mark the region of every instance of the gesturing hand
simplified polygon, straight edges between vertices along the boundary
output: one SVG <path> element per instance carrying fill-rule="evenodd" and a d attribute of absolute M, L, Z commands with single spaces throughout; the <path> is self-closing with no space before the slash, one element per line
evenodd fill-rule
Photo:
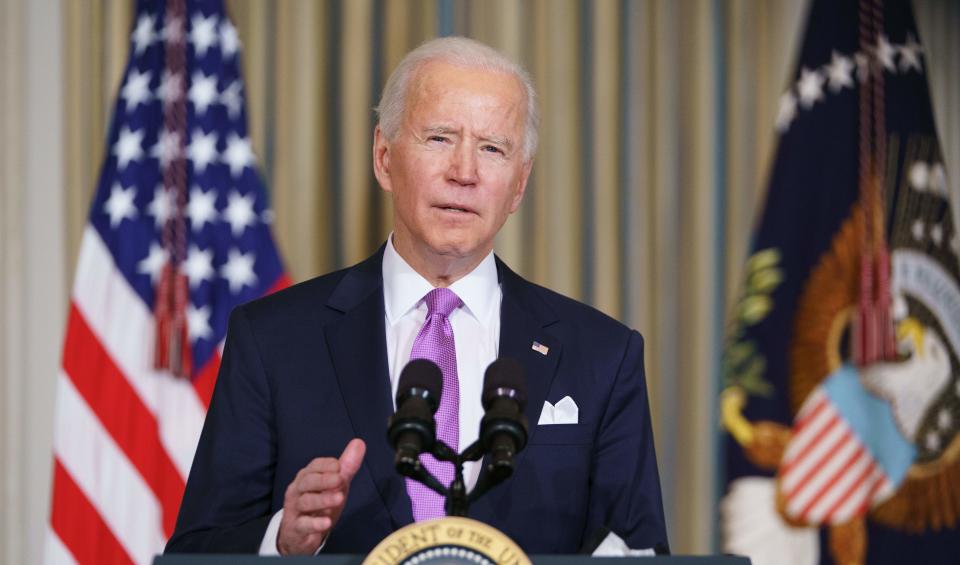
<path fill-rule="evenodd" d="M 277 540 L 277 549 L 281 555 L 314 554 L 338 520 L 346 502 L 351 481 L 361 465 L 366 449 L 363 440 L 353 439 L 345 448 L 339 459 L 330 457 L 316 458 L 299 472 L 286 490 L 282 517 Z"/>

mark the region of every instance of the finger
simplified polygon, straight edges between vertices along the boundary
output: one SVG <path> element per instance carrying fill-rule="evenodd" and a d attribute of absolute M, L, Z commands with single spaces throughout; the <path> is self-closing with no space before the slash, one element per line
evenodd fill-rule
<path fill-rule="evenodd" d="M 335 492 L 312 493 L 302 495 L 296 499 L 296 508 L 299 513 L 313 514 L 318 515 L 324 515 L 324 513 L 336 511 L 342 508 L 345 500 L 345 494 L 341 491 L 333 491 Z"/>
<path fill-rule="evenodd" d="M 353 478 L 361 466 L 366 449 L 365 443 L 360 438 L 355 438 L 349 442 L 339 459 L 340 475 L 349 483 Z"/>
<path fill-rule="evenodd" d="M 300 515 L 295 522 L 295 528 L 301 535 L 322 534 L 329 530 L 332 524 L 331 517 L 321 516 Z"/>
<path fill-rule="evenodd" d="M 339 472 L 340 464 L 338 459 L 333 457 L 318 457 L 309 462 L 300 472 L 305 474 L 308 473 Z"/>
<path fill-rule="evenodd" d="M 319 492 L 331 490 L 339 490 L 345 488 L 346 482 L 340 474 L 331 472 L 325 473 L 312 473 L 302 476 L 297 484 L 297 494 L 312 492 Z"/>

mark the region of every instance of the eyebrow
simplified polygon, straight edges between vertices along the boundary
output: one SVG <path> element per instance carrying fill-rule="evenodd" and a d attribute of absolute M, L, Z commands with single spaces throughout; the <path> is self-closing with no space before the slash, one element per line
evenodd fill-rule
<path fill-rule="evenodd" d="M 509 151 L 512 151 L 514 144 L 510 139 L 502 136 L 491 135 L 489 136 L 480 136 L 479 140 L 483 142 L 487 142 L 503 146 Z M 441 134 L 460 134 L 460 130 L 449 126 L 432 126 L 424 129 L 423 132 L 426 135 Z"/>

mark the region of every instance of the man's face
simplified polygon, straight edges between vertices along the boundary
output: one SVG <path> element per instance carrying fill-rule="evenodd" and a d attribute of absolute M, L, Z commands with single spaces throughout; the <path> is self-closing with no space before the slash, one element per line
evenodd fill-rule
<path fill-rule="evenodd" d="M 518 209 L 532 164 L 524 160 L 522 145 L 526 115 L 525 93 L 520 82 L 513 75 L 462 67 L 440 62 L 430 62 L 423 65 L 411 80 L 400 129 L 395 140 L 387 141 L 378 127 L 375 135 L 374 166 L 377 178 L 384 190 L 392 193 L 394 204 L 394 245 L 408 260 L 458 264 L 479 262 L 492 249 L 494 237 L 511 213 Z"/>

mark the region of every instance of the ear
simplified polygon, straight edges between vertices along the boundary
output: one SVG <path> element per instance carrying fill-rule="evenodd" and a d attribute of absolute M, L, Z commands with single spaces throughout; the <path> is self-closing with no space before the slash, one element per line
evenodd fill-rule
<path fill-rule="evenodd" d="M 374 135 L 374 139 L 372 152 L 373 166 L 375 176 L 382 189 L 387 192 L 392 192 L 392 185 L 390 175 L 390 157 L 389 144 L 384 135 L 379 124 L 375 128 Z"/>
<path fill-rule="evenodd" d="M 510 207 L 510 214 L 514 213 L 519 207 L 522 201 L 530 174 L 532 169 L 533 160 L 532 158 L 525 163 L 524 163 L 513 200 Z"/>

